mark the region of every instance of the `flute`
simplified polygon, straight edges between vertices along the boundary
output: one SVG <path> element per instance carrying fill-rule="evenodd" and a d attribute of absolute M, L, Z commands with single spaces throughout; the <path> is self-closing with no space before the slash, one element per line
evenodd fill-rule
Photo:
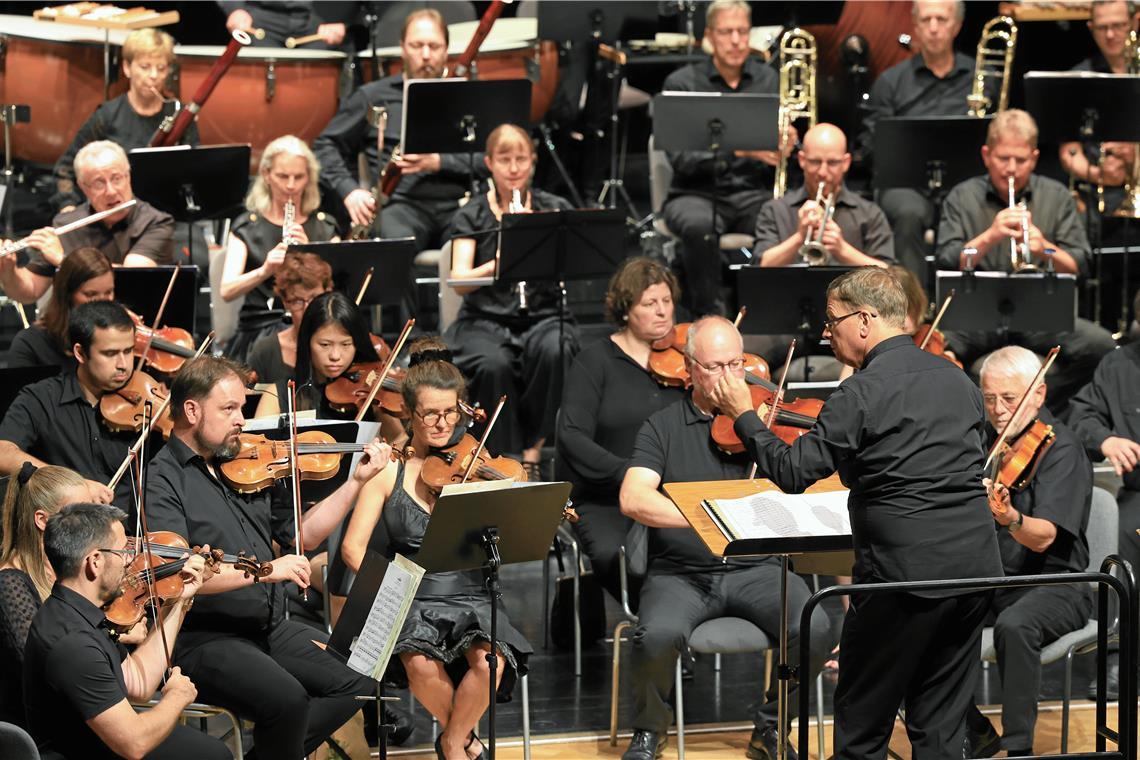
<path fill-rule="evenodd" d="M 50 228 L 50 231 L 59 236 L 94 223 L 132 207 L 138 202 L 134 198 L 109 209 L 95 213 L 56 228 Z M 13 254 L 30 246 L 30 236 L 9 243 L 0 250 L 0 256 Z"/>

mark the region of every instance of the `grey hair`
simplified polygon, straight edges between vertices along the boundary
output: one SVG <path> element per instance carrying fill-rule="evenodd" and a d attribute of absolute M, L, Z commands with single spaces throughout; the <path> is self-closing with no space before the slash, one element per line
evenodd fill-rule
<path fill-rule="evenodd" d="M 85 165 L 96 156 L 106 153 L 111 153 L 125 164 L 129 173 L 129 161 L 126 153 L 120 145 L 110 140 L 99 140 L 87 144 L 77 152 L 73 163 L 73 167 L 77 180 L 82 177 L 81 167 Z"/>
<path fill-rule="evenodd" d="M 58 580 L 76 578 L 81 569 L 83 561 L 91 551 L 107 543 L 112 534 L 112 524 L 125 520 L 126 514 L 115 506 L 90 503 L 77 503 L 65 507 L 48 519 L 44 534 L 44 550 Z"/>
<path fill-rule="evenodd" d="M 1090 9 L 1090 23 L 1091 21 L 1091 10 L 1096 8 L 1114 4 L 1121 1 L 1119 0 L 1093 0 Z M 1136 2 L 1133 0 L 1125 0 L 1128 15 L 1131 17 L 1136 14 Z"/>
<path fill-rule="evenodd" d="M 827 292 L 828 297 L 832 297 L 854 308 L 870 307 L 884 323 L 892 328 L 901 329 L 904 325 L 909 305 L 905 289 L 895 274 L 888 269 L 872 266 L 865 266 L 848 272 L 838 277 L 829 284 Z"/>
<path fill-rule="evenodd" d="M 955 8 L 955 19 L 960 22 L 964 20 L 966 9 L 966 5 L 965 0 L 957 0 L 954 2 Z M 918 16 L 918 10 L 919 0 L 915 0 L 912 4 L 912 19 L 917 20 Z"/>
<path fill-rule="evenodd" d="M 748 17 L 750 26 L 752 17 L 750 4 L 744 0 L 714 0 L 708 7 L 706 11 L 706 29 L 711 28 L 713 25 L 717 16 L 722 12 L 727 11 L 742 11 L 746 13 Z"/>
<path fill-rule="evenodd" d="M 1010 345 L 991 352 L 984 359 L 979 372 L 979 377 L 991 376 L 1012 377 L 1023 381 L 1028 384 L 1032 381 L 1042 366 L 1042 360 L 1037 354 L 1021 346 Z"/>
<path fill-rule="evenodd" d="M 320 165 L 313 152 L 305 142 L 293 135 L 284 135 L 273 140 L 265 148 L 260 159 L 258 172 L 245 200 L 246 209 L 263 215 L 269 210 L 271 203 L 271 192 L 265 176 L 271 169 L 274 161 L 279 155 L 297 156 L 305 159 L 308 176 L 302 195 L 299 213 L 307 215 L 316 210 L 320 205 L 319 175 Z"/>
<path fill-rule="evenodd" d="M 719 322 L 732 326 L 732 322 L 724 317 L 717 315 L 707 315 L 696 320 L 690 325 L 687 334 L 684 352 L 686 357 L 695 362 L 695 351 L 697 338 L 698 334 L 703 328 L 707 324 Z M 741 338 L 741 346 L 743 349 L 743 339 Z"/>

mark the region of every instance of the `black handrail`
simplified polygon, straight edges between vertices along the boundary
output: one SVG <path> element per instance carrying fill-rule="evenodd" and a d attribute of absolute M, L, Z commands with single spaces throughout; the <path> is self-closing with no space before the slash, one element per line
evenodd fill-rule
<path fill-rule="evenodd" d="M 1096 752 L 1052 755 L 1048 758 L 1120 758 L 1131 760 L 1137 759 L 1137 728 L 1136 713 L 1137 679 L 1135 662 L 1138 635 L 1136 621 L 1138 605 L 1136 581 L 1131 566 L 1118 555 L 1108 555 L 1102 563 L 1100 572 L 1069 573 L 1019 576 L 861 584 L 828 587 L 813 594 L 804 605 L 800 617 L 798 674 L 810 673 L 811 616 L 815 608 L 828 597 L 857 593 L 875 594 L 954 590 L 977 591 L 1019 587 L 1087 583 L 1097 583 L 1098 609 L 1098 635 L 1097 666 L 1098 680 L 1096 716 L 1097 726 Z M 1107 675 L 1107 651 L 1109 632 L 1106 623 L 1109 614 L 1106 587 L 1111 587 L 1118 599 L 1120 687 L 1117 732 L 1107 726 L 1107 701 L 1103 688 Z M 798 740 L 801 755 L 807 751 L 809 737 L 809 706 L 806 694 L 801 694 L 798 710 L 799 721 Z M 1107 752 L 1107 739 L 1117 743 L 1117 752 Z M 1120 569 L 1122 579 L 1109 574 L 1113 566 Z M 792 677 L 793 674 L 781 673 L 779 677 Z"/>

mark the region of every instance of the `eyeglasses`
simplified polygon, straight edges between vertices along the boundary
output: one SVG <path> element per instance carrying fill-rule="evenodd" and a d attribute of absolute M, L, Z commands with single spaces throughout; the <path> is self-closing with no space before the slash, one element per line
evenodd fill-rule
<path fill-rule="evenodd" d="M 97 551 L 118 555 L 125 563 L 129 564 L 134 558 L 137 552 L 133 549 L 121 549 L 101 548 Z"/>
<path fill-rule="evenodd" d="M 1130 22 L 1124 21 L 1105 24 L 1092 25 L 1091 29 L 1093 33 L 1102 35 L 1111 32 L 1118 34 L 1123 34 L 1129 30 L 1130 26 Z"/>
<path fill-rule="evenodd" d="M 865 313 L 861 310 L 857 310 L 839 317 L 826 319 L 823 324 L 825 332 L 834 332 L 836 326 L 841 322 L 856 314 Z M 877 317 L 877 314 L 866 312 L 872 317 Z"/>
<path fill-rule="evenodd" d="M 124 187 L 130 175 L 122 173 L 116 173 L 107 178 L 100 177 L 88 183 L 81 183 L 88 189 L 96 193 L 101 193 L 105 191 L 109 185 L 119 188 Z"/>
<path fill-rule="evenodd" d="M 290 298 L 285 300 L 284 303 L 287 308 L 291 310 L 304 310 L 316 297 L 304 298 L 296 297 L 298 298 Z"/>
<path fill-rule="evenodd" d="M 441 418 L 448 424 L 454 425 L 461 419 L 461 411 L 455 407 L 441 412 L 433 411 L 423 413 L 415 412 L 416 416 L 420 418 L 425 425 L 429 427 L 435 426 Z"/>
<path fill-rule="evenodd" d="M 741 357 L 728 362 L 706 364 L 694 359 L 699 366 L 711 375 L 719 374 L 725 371 L 738 371 L 742 369 L 744 365 L 744 359 Z"/>
<path fill-rule="evenodd" d="M 1003 407 L 1008 409 L 1012 409 L 1016 406 L 1020 399 L 1018 395 L 1010 394 L 995 395 L 993 394 L 983 394 L 983 403 L 988 408 L 995 408 L 1000 399 Z"/>
<path fill-rule="evenodd" d="M 846 159 L 825 159 L 804 158 L 803 161 L 805 167 L 815 171 L 825 164 L 828 169 L 840 169 Z"/>
<path fill-rule="evenodd" d="M 711 30 L 714 35 L 724 38 L 729 38 L 736 35 L 746 39 L 749 38 L 751 30 L 749 27 L 725 27 L 723 28 L 715 28 Z"/>

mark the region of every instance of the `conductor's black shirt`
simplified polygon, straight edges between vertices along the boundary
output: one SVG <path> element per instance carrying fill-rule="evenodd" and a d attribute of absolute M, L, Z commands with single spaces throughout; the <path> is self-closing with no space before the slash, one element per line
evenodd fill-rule
<path fill-rule="evenodd" d="M 118 758 L 85 723 L 128 697 L 121 664 L 126 653 L 101 626 L 105 615 L 96 605 L 76 592 L 57 583 L 32 622 L 25 649 L 23 688 L 29 730 L 46 758 L 48 750 L 60 753 L 69 759 L 88 758 Z"/>
<path fill-rule="evenodd" d="M 746 454 L 728 455 L 719 450 L 711 437 L 712 417 L 704 414 L 693 404 L 690 393 L 683 398 L 653 414 L 639 431 L 629 463 L 629 468 L 640 467 L 659 473 L 662 483 L 727 480 L 747 479 L 752 461 Z M 649 549 L 650 569 L 655 572 L 680 573 L 722 572 L 737 566 L 752 566 L 758 563 L 775 560 L 733 559 L 730 565 L 713 556 L 692 528 L 649 528 Z"/>
<path fill-rule="evenodd" d="M 271 541 L 275 539 L 282 545 L 292 542 L 292 534 L 274 532 L 275 527 L 285 527 L 274 519 L 275 487 L 251 494 L 240 494 L 214 477 L 207 469 L 205 460 L 174 435 L 156 456 L 149 467 L 147 485 L 147 514 L 150 529 L 174 531 L 194 545 L 209 545 L 233 555 L 243 551 L 261 561 L 273 560 Z M 185 619 L 177 647 L 188 646 L 200 640 L 204 632 L 219 632 L 253 638 L 266 636 L 283 617 L 283 591 L 278 583 L 256 583 L 223 593 L 201 595 Z"/>
<path fill-rule="evenodd" d="M 882 341 L 867 354 L 862 369 L 841 384 L 826 401 L 813 428 L 790 446 L 773 435 L 756 414 L 746 413 L 737 419 L 734 430 L 759 462 L 758 476 L 771 478 L 784 492 L 799 493 L 815 482 L 837 472 L 850 493 L 848 501 L 855 553 L 854 573 L 858 582 L 894 582 L 1002 575 L 1002 568 L 983 480 L 985 422 L 981 393 L 966 374 L 948 361 L 918 349 L 910 336 L 900 335 Z M 961 592 L 925 592 L 924 596 L 950 596 Z"/>

